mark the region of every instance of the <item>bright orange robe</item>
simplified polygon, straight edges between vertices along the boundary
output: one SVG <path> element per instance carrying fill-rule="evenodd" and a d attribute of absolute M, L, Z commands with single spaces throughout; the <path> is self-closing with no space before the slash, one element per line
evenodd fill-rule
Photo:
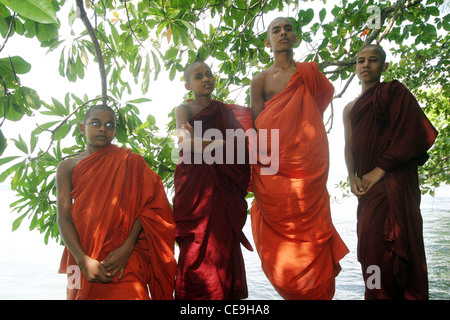
<path fill-rule="evenodd" d="M 113 282 L 108 284 L 88 282 L 80 269 L 81 279 L 79 289 L 74 285 L 68 286 L 67 299 L 150 299 L 149 290 L 153 299 L 173 299 L 173 293 L 176 269 L 176 262 L 174 256 L 174 233 L 175 227 L 171 208 L 166 196 L 160 177 L 150 169 L 143 158 L 127 149 L 111 145 L 96 152 L 80 162 L 73 170 L 72 179 L 73 190 L 71 194 L 74 200 L 71 209 L 72 219 L 78 233 L 82 247 L 89 256 L 100 261 L 104 260 L 109 253 L 121 245 L 128 236 L 134 222 L 139 219 L 143 229 L 129 258 L 122 278 L 119 282 L 116 275 Z M 59 272 L 68 273 L 67 267 L 77 265 L 72 254 L 65 248 Z M 68 278 L 74 275 L 69 272 Z"/>
<path fill-rule="evenodd" d="M 285 299 L 330 299 L 334 296 L 335 286 L 335 278 L 340 271 L 339 260 L 348 253 L 348 249 L 334 228 L 331 218 L 329 196 L 326 186 L 329 166 L 329 156 L 327 135 L 323 123 L 322 114 L 327 107 L 333 95 L 334 88 L 325 76 L 319 72 L 316 63 L 297 63 L 297 72 L 293 76 L 288 86 L 281 92 L 265 103 L 265 108 L 254 122 L 260 139 L 262 129 L 279 129 L 279 169 L 274 175 L 261 174 L 261 170 L 264 166 L 259 162 L 252 166 L 252 184 L 255 200 L 251 208 L 252 228 L 255 245 L 261 259 L 264 272 L 278 293 Z M 270 145 L 270 130 L 268 136 L 268 155 L 274 150 Z"/>

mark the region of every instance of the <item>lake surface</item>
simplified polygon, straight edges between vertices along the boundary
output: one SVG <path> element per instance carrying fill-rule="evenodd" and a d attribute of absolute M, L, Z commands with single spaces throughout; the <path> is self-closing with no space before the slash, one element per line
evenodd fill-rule
<path fill-rule="evenodd" d="M 16 198 L 6 185 L 0 185 L 0 299 L 7 300 L 11 299 L 28 300 L 38 299 L 45 300 L 56 300 L 65 299 L 66 276 L 57 273 L 63 248 L 55 243 L 44 244 L 43 235 L 36 231 L 28 231 L 29 220 L 23 220 L 21 228 L 11 233 L 11 226 L 16 216 L 11 215 L 9 205 Z M 450 300 L 450 193 L 448 188 L 438 192 L 436 197 L 423 197 L 421 206 L 424 223 L 424 238 L 429 272 L 430 300 Z M 364 287 L 360 266 L 356 258 L 356 198 L 352 197 L 340 203 L 332 202 L 332 213 L 334 225 L 351 252 L 341 260 L 342 270 L 336 279 L 336 289 L 335 300 L 362 300 L 364 295 Z M 277 300 L 281 298 L 271 286 L 261 269 L 259 258 L 256 251 L 252 252 L 243 249 L 249 289 L 249 300 Z M 250 216 L 244 232 L 252 243 Z M 333 190 L 331 184 L 328 189 Z"/>

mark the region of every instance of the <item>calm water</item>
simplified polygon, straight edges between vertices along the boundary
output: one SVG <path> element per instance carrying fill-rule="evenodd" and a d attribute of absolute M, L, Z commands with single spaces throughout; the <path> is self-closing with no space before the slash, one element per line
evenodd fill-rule
<path fill-rule="evenodd" d="M 9 203 L 15 199 L 12 193 L 6 186 L 0 186 L 0 299 L 65 299 L 65 291 L 66 279 L 64 275 L 57 274 L 62 249 L 59 245 L 52 243 L 45 246 L 42 235 L 35 231 L 29 232 L 27 228 L 29 221 L 24 220 L 21 227 L 15 232 L 11 232 L 11 225 L 14 218 L 10 213 Z M 429 272 L 430 292 L 430 298 L 434 300 L 448 300 L 450 296 L 450 237 L 449 233 L 450 221 L 450 199 L 448 189 L 438 194 L 435 198 L 425 197 L 422 201 L 422 213 L 424 221 L 424 228 L 425 242 Z M 355 226 L 356 198 L 350 198 L 341 203 L 332 203 L 333 220 L 337 230 L 351 251 L 341 262 L 342 270 L 336 280 L 335 300 L 363 300 L 364 289 L 360 266 L 356 259 L 356 235 Z M 260 262 L 256 252 L 250 252 L 244 249 L 244 255 L 246 266 L 249 289 L 249 299 L 273 300 L 282 299 L 271 286 L 260 268 Z M 250 223 L 244 228 L 248 238 L 252 240 Z"/>

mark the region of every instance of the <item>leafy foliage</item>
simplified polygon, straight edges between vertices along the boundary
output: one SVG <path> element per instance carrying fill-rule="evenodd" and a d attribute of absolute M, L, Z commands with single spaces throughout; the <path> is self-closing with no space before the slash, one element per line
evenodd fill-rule
<path fill-rule="evenodd" d="M 187 65 L 197 59 L 207 59 L 218 76 L 216 98 L 232 102 L 242 93 L 249 104 L 248 89 L 252 76 L 272 63 L 272 57 L 263 44 L 270 16 L 282 10 L 287 11 L 301 40 L 296 51 L 305 61 L 317 61 L 323 71 L 330 79 L 343 81 L 345 85 L 335 98 L 340 98 L 353 78 L 353 66 L 355 54 L 364 43 L 379 42 L 393 47 L 391 54 L 396 58 L 386 78 L 396 78 L 405 83 L 425 106 L 425 110 L 441 133 L 432 151 L 431 159 L 423 170 L 422 175 L 426 191 L 432 192 L 434 187 L 442 183 L 449 183 L 449 151 L 448 130 L 449 97 L 448 70 L 450 17 L 442 0 L 381 2 L 344 0 L 331 4 L 327 1 L 261 0 L 80 0 L 75 1 L 88 14 L 80 17 L 87 27 L 79 31 L 75 26 L 78 16 L 76 7 L 70 7 L 68 17 L 61 16 L 62 10 L 71 6 L 72 2 L 64 0 L 0 0 L 0 32 L 3 42 L 0 46 L 0 156 L 13 146 L 21 152 L 21 156 L 8 156 L 0 158 L 0 183 L 11 178 L 11 189 L 19 196 L 12 206 L 19 216 L 12 227 L 16 229 L 25 217 L 31 218 L 30 228 L 45 233 L 45 242 L 50 238 L 60 240 L 55 220 L 55 171 L 59 162 L 84 150 L 84 142 L 77 126 L 88 106 L 106 101 L 116 109 L 119 116 L 117 142 L 143 156 L 151 168 L 159 174 L 168 190 L 172 187 L 174 167 L 172 156 L 175 151 L 172 135 L 174 126 L 173 110 L 167 128 L 157 128 L 153 115 L 141 120 L 139 105 L 150 100 L 136 96 L 148 94 L 152 79 L 157 79 L 162 70 L 168 71 L 171 81 L 180 76 Z M 86 96 L 81 86 L 75 93 L 68 93 L 62 102 L 55 98 L 43 102 L 37 91 L 21 84 L 20 75 L 30 72 L 30 64 L 18 54 L 12 57 L 2 57 L 1 52 L 10 37 L 36 38 L 43 48 L 60 53 L 58 70 L 50 70 L 74 83 L 84 78 L 90 60 L 94 60 L 104 72 L 100 77 L 107 96 L 103 92 L 94 98 Z M 39 124 L 27 142 L 21 137 L 9 137 L 1 128 L 5 122 L 18 122 L 37 113 L 46 117 L 47 122 Z M 383 23 L 382 29 L 372 29 L 368 23 L 371 14 L 368 10 L 369 5 L 378 5 Z M 66 25 L 71 29 L 69 37 L 61 32 Z M 132 100 L 123 102 L 124 95 L 134 96 Z M 326 121 L 331 131 L 332 121 Z M 40 148 L 42 141 L 46 142 L 46 147 Z M 141 93 L 132 92 L 136 86 Z"/>

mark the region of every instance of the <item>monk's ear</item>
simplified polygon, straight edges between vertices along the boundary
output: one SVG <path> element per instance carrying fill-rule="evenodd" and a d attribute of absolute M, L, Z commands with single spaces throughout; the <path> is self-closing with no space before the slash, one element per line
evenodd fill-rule
<path fill-rule="evenodd" d="M 388 62 L 385 62 L 382 67 L 382 72 L 383 72 L 387 71 L 389 64 Z"/>
<path fill-rule="evenodd" d="M 79 125 L 79 129 L 82 134 L 85 135 L 85 125 L 84 123 L 80 123 Z"/>
<path fill-rule="evenodd" d="M 296 35 L 295 34 L 294 45 L 297 45 L 299 42 L 299 37 L 300 36 Z"/>
<path fill-rule="evenodd" d="M 185 84 L 185 88 L 188 90 L 192 90 L 192 89 L 189 82 L 186 82 Z"/>
<path fill-rule="evenodd" d="M 271 39 L 266 38 L 264 41 L 264 43 L 267 48 L 271 48 L 272 46 L 270 40 Z"/>

